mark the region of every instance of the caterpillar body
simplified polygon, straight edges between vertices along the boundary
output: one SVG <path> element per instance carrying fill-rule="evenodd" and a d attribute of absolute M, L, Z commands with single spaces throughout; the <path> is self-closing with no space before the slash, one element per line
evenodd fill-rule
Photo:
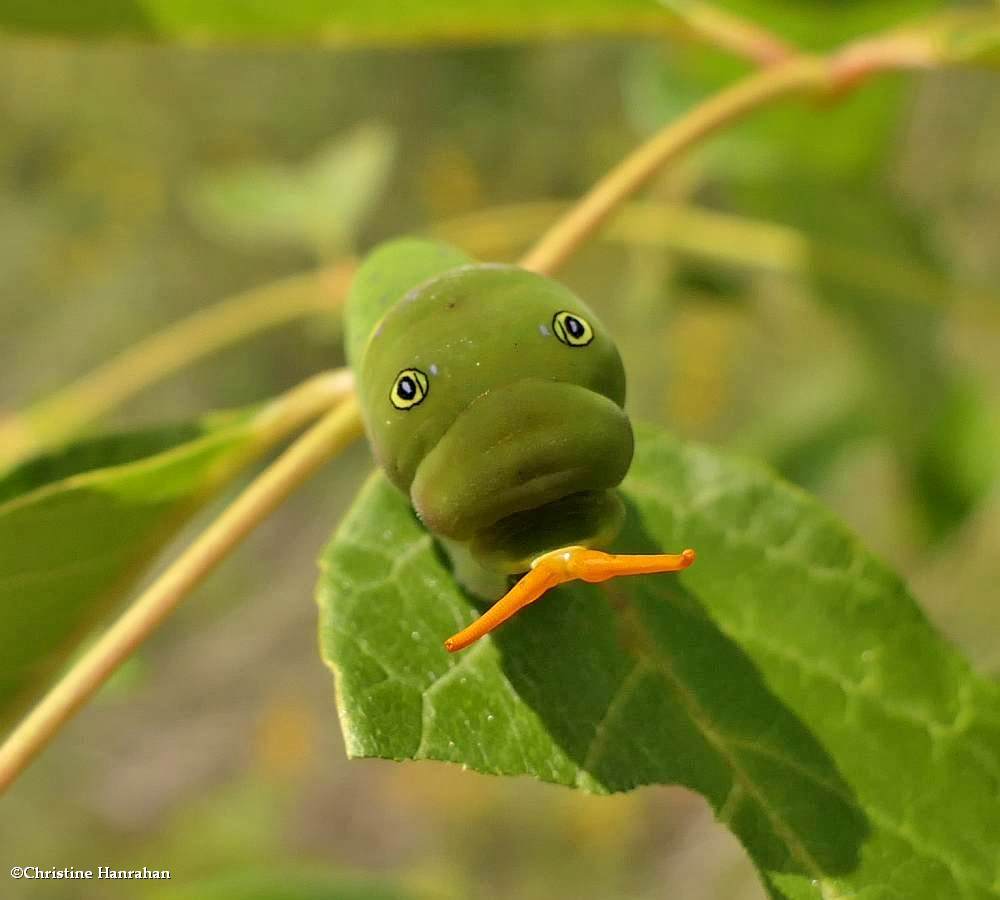
<path fill-rule="evenodd" d="M 427 528 L 483 570 L 503 575 L 528 573 L 477 625 L 445 643 L 450 650 L 464 647 L 556 584 L 576 577 L 595 582 L 619 575 L 684 568 L 695 554 L 632 557 L 607 555 L 591 549 L 607 545 L 620 532 L 625 510 L 616 489 L 628 471 L 633 451 L 632 427 L 624 410 L 625 372 L 617 346 L 593 312 L 572 291 L 553 280 L 515 266 L 474 262 L 459 250 L 433 241 L 405 238 L 380 246 L 366 258 L 355 278 L 345 312 L 346 351 L 355 375 L 362 413 L 374 456 L 391 482 L 404 493 Z"/>

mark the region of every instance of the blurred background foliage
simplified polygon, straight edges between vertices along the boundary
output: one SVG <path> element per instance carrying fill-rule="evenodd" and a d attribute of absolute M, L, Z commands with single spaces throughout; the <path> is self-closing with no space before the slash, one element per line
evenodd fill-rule
<path fill-rule="evenodd" d="M 11 40 L 0 41 L 0 258 L 0 411 L 25 407 L 144 336 L 222 297 L 369 247 L 383 238 L 484 212 L 451 228 L 456 238 L 512 260 L 539 229 L 492 206 L 576 197 L 641 138 L 746 68 L 706 46 L 669 38 L 605 38 L 420 49 L 223 48 Z M 760 236 L 768 223 L 796 230 L 771 258 L 735 263 L 716 218 L 685 241 L 628 228 L 586 249 L 563 274 L 618 336 L 630 377 L 630 410 L 689 437 L 735 447 L 765 459 L 834 509 L 909 580 L 931 617 L 986 671 L 1000 671 L 1000 253 L 1000 74 L 965 71 L 884 78 L 840 103 L 786 103 L 731 130 L 658 180 L 649 199 L 737 216 Z M 327 677 L 315 647 L 314 560 L 371 464 L 359 446 L 275 515 L 118 676 L 4 799 L 0 843 L 11 865 L 170 867 L 174 882 L 131 885 L 123 897 L 511 897 L 750 898 L 762 895 L 743 853 L 695 795 L 665 787 L 600 799 L 520 780 L 486 778 L 441 766 L 344 761 Z M 316 316 L 247 340 L 145 392 L 106 423 L 121 427 L 193 418 L 205 410 L 254 403 L 343 360 L 336 320 Z M 927 2 L 832 4 L 747 0 L 731 6 L 812 47 L 938 7 Z M 5 882 L 4 897 L 107 897 L 98 882 Z M 11 4 L 7 13 L 30 27 L 33 4 Z M 131 4 L 102 3 L 110 22 Z M 210 509 L 178 539 L 190 539 Z"/>

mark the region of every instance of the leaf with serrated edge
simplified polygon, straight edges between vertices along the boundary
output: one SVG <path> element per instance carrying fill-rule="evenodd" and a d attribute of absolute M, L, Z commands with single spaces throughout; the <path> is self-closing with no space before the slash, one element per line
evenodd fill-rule
<path fill-rule="evenodd" d="M 446 559 L 397 491 L 378 474 L 367 484 L 323 557 L 319 594 L 322 651 L 337 675 L 337 701 L 348 752 L 353 757 L 447 760 L 498 776 L 523 774 L 601 794 L 657 782 L 683 784 L 702 793 L 746 847 L 773 896 L 793 898 L 984 898 L 997 896 L 1000 823 L 1000 693 L 932 629 L 900 581 L 815 501 L 759 466 L 640 427 L 635 463 L 624 485 L 630 516 L 619 544 L 631 552 L 696 547 L 699 561 L 684 574 L 560 588 L 466 652 L 449 657 L 440 641 L 476 616 L 479 608 L 452 580 Z"/>

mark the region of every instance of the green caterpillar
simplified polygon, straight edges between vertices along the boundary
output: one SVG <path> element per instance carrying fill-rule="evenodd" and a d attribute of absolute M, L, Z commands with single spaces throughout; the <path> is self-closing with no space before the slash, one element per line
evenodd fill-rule
<path fill-rule="evenodd" d="M 627 473 L 633 455 L 633 431 L 624 410 L 625 374 L 618 348 L 591 310 L 569 290 L 553 280 L 514 266 L 476 263 L 452 247 L 424 240 L 400 239 L 381 246 L 369 255 L 356 275 L 345 313 L 347 357 L 354 370 L 365 427 L 376 459 L 390 480 L 407 495 L 420 519 L 454 551 L 467 554 L 481 569 L 502 574 L 532 573 L 504 599 L 507 607 L 527 605 L 555 583 L 579 577 L 595 581 L 635 571 L 672 571 L 694 561 L 691 550 L 677 556 L 615 557 L 582 549 L 606 545 L 618 534 L 624 519 L 624 507 L 615 489 Z M 449 649 L 459 649 L 482 634 L 448 642 Z M 496 612 L 490 628 L 517 611 Z"/>

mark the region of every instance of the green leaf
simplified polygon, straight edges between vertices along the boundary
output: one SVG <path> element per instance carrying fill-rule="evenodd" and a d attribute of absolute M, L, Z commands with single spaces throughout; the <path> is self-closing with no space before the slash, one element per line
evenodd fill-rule
<path fill-rule="evenodd" d="M 135 583 L 145 565 L 211 494 L 256 455 L 257 418 L 243 413 L 215 416 L 195 424 L 87 439 L 25 462 L 0 479 L 0 726 L 8 723 L 25 707 L 111 605 Z"/>
<path fill-rule="evenodd" d="M 1000 689 L 972 672 L 964 659 L 933 630 L 901 582 L 816 502 L 762 467 L 642 427 L 632 472 L 624 483 L 630 518 L 618 545 L 631 552 L 696 547 L 699 561 L 684 574 L 560 588 L 460 656 L 448 656 L 440 641 L 476 616 L 480 607 L 455 584 L 445 559 L 397 491 L 379 474 L 367 484 L 323 557 L 319 596 L 322 651 L 337 675 L 338 707 L 350 756 L 449 760 L 489 774 L 525 775 L 594 792 L 619 791 L 650 783 L 679 783 L 701 792 L 743 842 L 774 896 L 794 898 L 983 898 L 997 896 L 997 837 L 1000 833 Z"/>
<path fill-rule="evenodd" d="M 738 187 L 740 206 L 756 215 L 791 224 L 810 237 L 809 280 L 815 296 L 825 302 L 855 333 L 869 374 L 854 434 L 867 427 L 885 436 L 906 471 L 926 539 L 940 541 L 954 531 L 981 502 L 999 470 L 989 404 L 976 401 L 974 388 L 963 383 L 968 380 L 939 337 L 947 325 L 950 303 L 961 296 L 961 288 L 952 274 L 927 244 L 927 223 L 914 217 L 875 177 L 863 191 L 855 185 L 824 179 L 790 166 L 781 178 L 763 175 Z M 925 293 L 919 282 L 940 292 L 939 303 L 909 302 Z M 829 463 L 846 444 L 826 442 Z M 973 459 L 969 442 L 982 439 L 982 459 Z M 865 255 L 853 260 L 840 248 L 865 247 Z M 850 428 L 841 436 L 850 439 Z"/>
<path fill-rule="evenodd" d="M 8 0 L 0 10 L 0 31 L 28 34 L 53 34 L 86 37 L 126 36 L 202 43 L 276 40 L 326 44 L 409 44 L 446 41 L 473 42 L 599 34 L 688 34 L 687 12 L 704 4 L 685 0 L 539 0 L 529 5 L 498 0 L 346 0 L 333 4 L 316 0 L 293 0 L 281 4 L 232 0 L 90 0 L 86 3 L 41 4 L 32 0 Z M 946 8 L 941 0 L 818 0 L 732 0 L 725 9 L 808 49 L 827 50 L 845 41 L 878 32 Z M 983 11 L 947 13 L 916 34 L 920 39 L 931 38 L 934 62 L 962 64 L 996 64 L 1000 56 L 1000 30 L 996 20 Z"/>
<path fill-rule="evenodd" d="M 154 427 L 125 434 L 108 434 L 89 437 L 59 448 L 44 451 L 14 466 L 0 477 L 0 504 L 20 495 L 89 470 L 123 465 L 166 450 L 201 436 L 205 433 L 205 425 L 193 422 Z"/>
<path fill-rule="evenodd" d="M 64 33 L 87 36 L 130 35 L 148 38 L 233 41 L 275 39 L 330 43 L 391 43 L 451 40 L 480 40 L 602 32 L 662 33 L 674 19 L 656 0 L 539 0 L 528 5 L 501 0 L 340 0 L 335 4 L 322 0 L 289 0 L 280 4 L 257 0 L 90 0 L 85 4 L 43 4 L 28 0 L 7 0 L 0 11 L 0 28 L 29 33 Z"/>
<path fill-rule="evenodd" d="M 360 223 L 382 193 L 389 175 L 394 154 L 394 140 L 389 130 L 373 125 L 361 126 L 326 147 L 299 166 L 290 168 L 267 164 L 252 164 L 202 178 L 192 192 L 190 206 L 197 220 L 209 231 L 241 243 L 304 246 L 324 257 L 351 251 Z"/>
<path fill-rule="evenodd" d="M 26 0 L 8 0 L 0 11 L 0 26 L 14 31 L 87 35 L 135 35 L 149 38 L 234 41 L 278 38 L 330 43 L 415 42 L 446 39 L 466 41 L 592 33 L 663 33 L 677 27 L 676 13 L 667 7 L 683 11 L 685 3 L 661 3 L 654 0 L 535 0 L 531 5 L 503 0 L 341 0 L 335 4 L 318 0 L 291 0 L 282 4 L 233 0 L 92 0 L 85 4 L 47 4 Z M 829 47 L 842 39 L 896 24 L 900 19 L 942 8 L 939 0 L 810 0 L 738 0 L 727 5 L 728 11 L 747 16 L 811 47 Z"/>

